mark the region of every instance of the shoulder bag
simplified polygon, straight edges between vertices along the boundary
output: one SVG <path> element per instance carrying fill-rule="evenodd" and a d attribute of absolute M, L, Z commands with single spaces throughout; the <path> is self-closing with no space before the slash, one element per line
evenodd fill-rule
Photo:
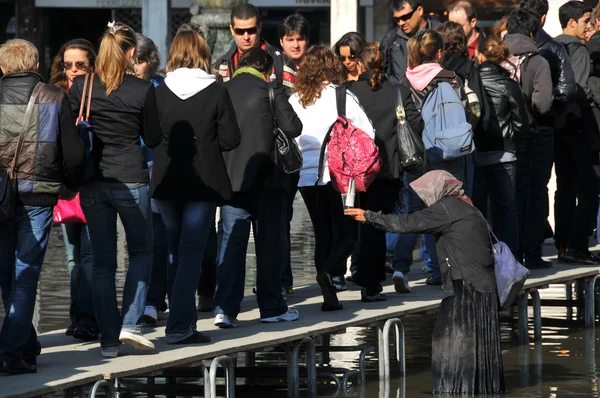
<path fill-rule="evenodd" d="M 408 170 L 420 168 L 426 166 L 426 157 L 425 146 L 422 137 L 413 131 L 406 118 L 406 114 L 402 98 L 402 93 L 399 87 L 395 87 L 396 118 L 397 118 L 396 128 L 398 147 L 398 160 L 403 169 Z"/>
<path fill-rule="evenodd" d="M 24 116 L 13 159 L 9 168 L 0 170 L 0 220 L 6 220 L 14 217 L 16 212 L 16 200 L 18 188 L 17 185 L 18 167 L 18 163 L 23 147 L 26 133 L 30 125 L 30 121 L 37 98 L 44 84 L 38 81 L 29 99 Z M 0 135 L 2 129 L 0 120 Z M 0 92 L 0 101 L 1 99 L 1 90 Z"/>
<path fill-rule="evenodd" d="M 275 159 L 277 164 L 285 174 L 292 174 L 298 172 L 302 167 L 303 161 L 302 154 L 294 138 L 289 138 L 278 126 L 275 117 L 275 95 L 272 81 L 268 83 L 269 101 L 273 119 L 273 133 L 275 136 L 275 150 L 276 154 Z"/>

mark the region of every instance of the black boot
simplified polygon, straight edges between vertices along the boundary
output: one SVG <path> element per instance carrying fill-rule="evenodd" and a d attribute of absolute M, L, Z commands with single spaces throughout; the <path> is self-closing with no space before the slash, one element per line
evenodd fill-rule
<path fill-rule="evenodd" d="M 29 365 L 22 360 L 19 360 L 11 362 L 0 362 L 0 373 L 4 373 L 12 375 L 36 373 L 37 369 L 36 366 Z"/>
<path fill-rule="evenodd" d="M 324 302 L 321 307 L 322 311 L 333 311 L 340 310 L 344 307 L 339 303 L 337 296 L 336 291 L 331 278 L 329 274 L 323 272 L 317 275 L 316 279 L 322 291 Z"/>

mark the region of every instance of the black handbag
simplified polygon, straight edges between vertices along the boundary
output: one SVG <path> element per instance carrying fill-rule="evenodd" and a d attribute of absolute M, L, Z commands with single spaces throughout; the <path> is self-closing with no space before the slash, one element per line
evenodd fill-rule
<path fill-rule="evenodd" d="M 402 93 L 399 87 L 395 87 L 396 116 L 397 120 L 396 127 L 398 146 L 398 160 L 403 169 L 407 170 L 416 169 L 423 169 L 426 164 L 426 155 L 425 146 L 422 137 L 413 131 L 406 118 L 406 114 L 402 98 Z"/>
<path fill-rule="evenodd" d="M 275 108 L 274 110 L 275 95 L 272 82 L 268 82 L 269 100 L 274 123 L 273 132 L 275 136 L 275 159 L 277 164 L 285 174 L 292 174 L 297 172 L 302 168 L 303 160 L 302 154 L 295 140 L 295 139 L 289 137 L 279 128 L 275 119 Z"/>
<path fill-rule="evenodd" d="M 34 106 L 40 91 L 44 84 L 40 82 L 35 86 L 27 105 L 13 159 L 9 168 L 0 170 L 0 222 L 14 217 L 16 212 L 17 182 L 18 163 L 23 147 L 25 135 L 30 125 L 30 121 Z M 2 123 L 0 115 L 0 124 Z"/>

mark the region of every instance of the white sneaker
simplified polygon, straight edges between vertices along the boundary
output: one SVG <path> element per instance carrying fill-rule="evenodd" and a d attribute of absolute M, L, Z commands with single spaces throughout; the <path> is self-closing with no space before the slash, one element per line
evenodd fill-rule
<path fill-rule="evenodd" d="M 274 323 L 281 322 L 294 321 L 298 319 L 299 317 L 299 311 L 293 308 L 288 308 L 288 310 L 284 313 L 278 316 L 271 317 L 265 318 L 261 318 L 261 322 L 266 323 Z"/>
<path fill-rule="evenodd" d="M 131 332 L 125 331 L 120 332 L 119 340 L 123 343 L 132 345 L 135 349 L 140 350 L 151 350 L 155 348 L 154 344 L 143 336 L 144 335 L 139 335 Z"/>
<path fill-rule="evenodd" d="M 153 306 L 146 306 L 144 311 L 144 315 L 142 316 L 140 320 L 142 324 L 151 325 L 156 325 L 158 320 L 158 313 L 157 309 Z"/>
<path fill-rule="evenodd" d="M 103 358 L 115 358 L 118 356 L 119 352 L 120 346 L 115 346 L 111 347 L 101 348 L 101 354 Z"/>
<path fill-rule="evenodd" d="M 409 293 L 411 292 L 411 288 L 406 277 L 402 272 L 396 271 L 395 271 L 392 278 L 394 283 L 395 291 L 398 293 Z"/>
<path fill-rule="evenodd" d="M 220 328 L 235 328 L 239 327 L 239 321 L 235 318 L 231 318 L 228 316 L 224 314 L 217 314 L 215 317 L 214 325 Z"/>

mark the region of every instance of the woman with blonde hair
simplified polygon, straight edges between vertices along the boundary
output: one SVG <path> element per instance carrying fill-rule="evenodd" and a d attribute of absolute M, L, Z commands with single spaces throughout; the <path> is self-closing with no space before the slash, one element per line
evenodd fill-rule
<path fill-rule="evenodd" d="M 328 172 L 322 178 L 318 177 L 318 168 L 321 149 L 327 132 L 338 116 L 336 97 L 336 89 L 344 84 L 346 76 L 343 64 L 330 49 L 322 45 L 316 45 L 308 51 L 297 74 L 295 86 L 296 92 L 289 101 L 303 124 L 302 133 L 298 139 L 303 158 L 303 164 L 298 185 L 312 222 L 315 236 L 315 265 L 317 272 L 317 280 L 321 288 L 324 299 L 323 312 L 341 309 L 331 277 L 346 274 L 346 262 L 352 251 L 357 238 L 357 224 L 344 216 L 341 195 L 333 188 Z M 373 138 L 374 128 L 355 95 L 346 90 L 346 118 Z M 363 289 L 363 299 L 369 301 L 386 299 L 376 289 L 370 291 Z M 323 168 L 328 168 L 326 159 Z"/>
<path fill-rule="evenodd" d="M 70 280 L 70 311 L 71 324 L 66 331 L 66 335 L 83 340 L 90 341 L 98 339 L 98 328 L 93 306 L 92 285 L 91 281 L 92 275 L 92 252 L 87 224 L 66 224 L 61 224 L 67 255 Z M 50 83 L 68 92 L 72 85 L 75 77 L 93 72 L 96 59 L 96 53 L 91 43 L 84 39 L 74 39 L 65 43 L 60 49 L 52 64 Z"/>
<path fill-rule="evenodd" d="M 173 344 L 192 344 L 209 342 L 210 338 L 196 330 L 197 314 L 195 300 L 195 294 L 201 271 L 201 264 L 210 230 L 214 222 L 217 202 L 232 198 L 232 188 L 221 152 L 232 150 L 239 145 L 240 135 L 233 106 L 226 88 L 217 83 L 216 75 L 211 74 L 211 57 L 209 48 L 200 31 L 192 25 L 184 24 L 178 31 L 170 48 L 165 83 L 157 87 L 157 102 L 159 123 L 163 138 L 155 151 L 154 167 L 151 186 L 152 197 L 158 200 L 159 208 L 166 226 L 169 245 L 168 281 L 173 284 L 168 288 L 170 312 L 166 329 L 166 342 Z"/>
<path fill-rule="evenodd" d="M 102 357 L 117 357 L 121 343 L 131 344 L 137 349 L 154 349 L 154 344 L 144 337 L 139 321 L 144 311 L 153 258 L 153 235 L 149 192 L 148 188 L 149 176 L 140 137 L 151 147 L 157 146 L 161 138 L 157 114 L 154 84 L 125 73 L 132 65 L 136 50 L 136 34 L 129 26 L 116 22 L 111 22 L 102 38 L 96 63 L 96 73 L 91 81 L 92 87 L 90 119 L 94 132 L 92 155 L 93 177 L 83 185 L 80 195 L 82 208 L 87 219 L 93 254 L 93 269 L 92 273 L 94 306 L 101 335 Z M 126 235 L 129 263 L 123 294 L 122 316 L 118 310 L 115 277 L 117 266 L 117 235 L 116 230 L 117 214 L 122 221 Z M 78 114 L 84 86 L 84 76 L 75 77 L 69 95 L 73 116 Z"/>

